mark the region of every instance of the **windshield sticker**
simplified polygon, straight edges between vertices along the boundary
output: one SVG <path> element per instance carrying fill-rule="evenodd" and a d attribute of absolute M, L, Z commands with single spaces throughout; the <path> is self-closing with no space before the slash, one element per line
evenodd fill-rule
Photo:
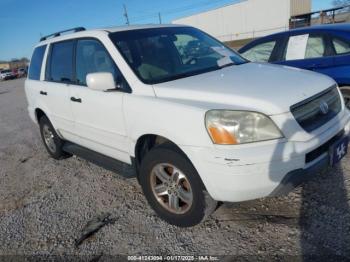
<path fill-rule="evenodd" d="M 232 52 L 228 49 L 222 46 L 212 46 L 211 49 L 213 50 L 224 57 L 229 57 L 233 55 L 233 52 Z"/>
<path fill-rule="evenodd" d="M 289 38 L 288 46 L 286 56 L 286 60 L 293 60 L 304 59 L 305 57 L 306 49 L 309 36 L 309 34 L 307 34 L 303 35 L 293 36 Z"/>

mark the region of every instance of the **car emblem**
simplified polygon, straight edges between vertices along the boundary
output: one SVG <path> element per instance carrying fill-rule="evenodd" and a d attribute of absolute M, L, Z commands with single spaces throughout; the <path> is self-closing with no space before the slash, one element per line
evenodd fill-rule
<path fill-rule="evenodd" d="M 322 101 L 319 106 L 320 110 L 321 113 L 325 115 L 329 112 L 329 108 L 328 104 L 324 101 Z"/>

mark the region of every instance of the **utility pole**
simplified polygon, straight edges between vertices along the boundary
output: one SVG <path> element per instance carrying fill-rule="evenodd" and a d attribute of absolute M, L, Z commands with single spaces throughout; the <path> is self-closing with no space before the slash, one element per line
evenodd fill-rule
<path fill-rule="evenodd" d="M 129 25 L 130 25 L 129 19 L 127 11 L 126 6 L 127 5 L 123 4 L 124 10 L 124 16 L 126 19 L 126 24 Z"/>
<path fill-rule="evenodd" d="M 163 24 L 162 23 L 161 13 L 159 11 L 158 15 L 159 19 L 159 24 Z"/>

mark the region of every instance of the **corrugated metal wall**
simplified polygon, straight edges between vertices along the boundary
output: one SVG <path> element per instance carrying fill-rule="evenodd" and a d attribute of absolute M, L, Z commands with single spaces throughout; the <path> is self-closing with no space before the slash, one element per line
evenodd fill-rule
<path fill-rule="evenodd" d="M 302 14 L 306 13 L 311 12 L 312 2 L 311 0 L 291 0 L 291 14 L 289 15 L 293 16 Z"/>
<path fill-rule="evenodd" d="M 304 5 L 298 2 L 307 2 L 312 0 L 247 0 L 239 3 L 226 6 L 206 12 L 201 13 L 173 21 L 173 23 L 190 25 L 201 29 L 216 37 L 222 41 L 231 41 L 243 39 L 261 37 L 273 33 L 286 30 L 289 28 L 289 21 L 291 14 L 291 9 L 299 11 L 304 9 Z M 303 13 L 310 11 L 305 9 Z M 294 1 L 292 5 L 291 1 Z"/>

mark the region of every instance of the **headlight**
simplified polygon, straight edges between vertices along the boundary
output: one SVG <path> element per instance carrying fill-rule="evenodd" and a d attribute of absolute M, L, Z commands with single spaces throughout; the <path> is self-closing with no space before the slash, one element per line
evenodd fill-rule
<path fill-rule="evenodd" d="M 205 117 L 206 127 L 211 138 L 214 144 L 227 145 L 232 145 L 277 139 L 283 137 L 282 133 L 270 118 L 262 114 L 253 112 L 245 111 L 212 110 L 207 112 Z"/>

